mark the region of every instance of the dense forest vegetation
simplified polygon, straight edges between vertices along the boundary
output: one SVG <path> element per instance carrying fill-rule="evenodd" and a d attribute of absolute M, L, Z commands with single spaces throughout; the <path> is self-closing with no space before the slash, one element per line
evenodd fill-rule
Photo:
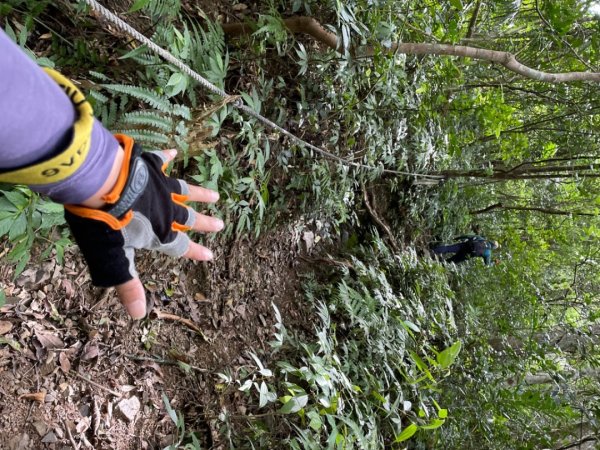
<path fill-rule="evenodd" d="M 98 17 L 83 2 L 10 0 L 0 3 L 3 29 L 41 65 L 54 67 L 81 84 L 101 121 L 112 130 L 128 133 L 151 148 L 177 146 L 184 154 L 176 167 L 192 181 L 219 190 L 222 201 L 211 211 L 225 220 L 228 228 L 212 245 L 243 236 L 254 239 L 295 220 L 315 224 L 315 235 L 323 244 L 305 258 L 300 304 L 309 325 L 291 323 L 277 311 L 270 351 L 254 356 L 251 368 L 219 371 L 220 390 L 245 404 L 245 415 L 213 410 L 222 448 L 344 449 L 349 448 L 540 449 L 597 448 L 600 441 L 600 250 L 595 248 L 600 232 L 600 5 L 591 0 L 349 0 L 273 0 L 263 2 L 159 0 L 111 1 L 104 4 L 221 89 L 305 140 L 337 156 L 331 159 L 271 130 L 233 107 L 232 103 L 202 89 L 195 81 Z M 6 258 L 22 272 L 34 252 L 36 259 L 61 258 L 70 241 L 60 208 L 23 187 L 5 187 L 0 198 L 0 232 L 11 245 Z M 462 265 L 446 264 L 430 256 L 429 245 L 473 232 L 501 242 L 490 267 L 476 257 Z M 180 430 L 181 448 L 205 448 L 205 439 L 190 420 L 168 408 Z"/>

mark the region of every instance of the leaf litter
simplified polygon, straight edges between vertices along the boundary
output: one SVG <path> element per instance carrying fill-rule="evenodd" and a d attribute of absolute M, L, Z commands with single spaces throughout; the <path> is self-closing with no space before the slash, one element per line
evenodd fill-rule
<path fill-rule="evenodd" d="M 50 261 L 41 265 L 51 276 L 40 274 L 38 265 L 32 264 L 12 283 L 13 266 L 0 264 L 0 283 L 9 300 L 0 312 L 0 449 L 69 448 L 74 443 L 83 448 L 108 449 L 148 449 L 167 446 L 176 431 L 166 412 L 161 395 L 166 394 L 173 409 L 186 417 L 186 428 L 196 431 L 208 447 L 223 448 L 215 418 L 223 409 L 245 413 L 241 392 L 223 392 L 217 372 L 234 371 L 254 362 L 253 355 L 262 355 L 272 337 L 275 320 L 271 303 L 275 303 L 290 322 L 306 323 L 305 314 L 295 306 L 300 285 L 297 275 L 302 236 L 291 227 L 253 241 L 245 238 L 216 245 L 216 260 L 208 265 L 176 260 L 148 253 L 138 258 L 144 284 L 155 286 L 147 295 L 153 295 L 158 315 L 135 323 L 126 317 L 114 294 L 92 288 L 85 265 L 75 248 L 67 249 L 64 267 Z M 256 251 L 267 257 L 257 266 Z"/>

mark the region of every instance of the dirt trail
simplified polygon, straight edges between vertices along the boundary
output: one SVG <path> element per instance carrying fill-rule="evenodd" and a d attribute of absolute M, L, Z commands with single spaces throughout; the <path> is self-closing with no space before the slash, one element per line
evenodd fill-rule
<path fill-rule="evenodd" d="M 237 390 L 224 390 L 215 373 L 227 371 L 233 374 L 253 361 L 247 352 L 261 354 L 272 337 L 274 318 L 272 302 L 278 306 L 288 326 L 307 327 L 302 309 L 298 275 L 300 234 L 292 225 L 269 233 L 257 240 L 244 239 L 212 247 L 217 249 L 215 263 L 198 264 L 139 253 L 137 258 L 143 281 L 158 310 L 190 320 L 202 330 L 204 337 L 177 321 L 155 319 L 133 322 L 125 316 L 113 293 L 92 288 L 84 265 L 75 248 L 67 255 L 65 267 L 50 261 L 32 265 L 13 283 L 11 266 L 0 266 L 0 282 L 7 292 L 8 302 L 0 311 L 0 449 L 62 449 L 87 440 L 94 449 L 160 449 L 172 441 L 175 429 L 163 406 L 162 393 L 166 394 L 175 410 L 185 415 L 188 429 L 197 430 L 208 448 L 220 448 L 215 418 L 225 408 L 234 413 L 245 413 Z M 26 397 L 33 393 L 41 393 L 41 403 Z"/>

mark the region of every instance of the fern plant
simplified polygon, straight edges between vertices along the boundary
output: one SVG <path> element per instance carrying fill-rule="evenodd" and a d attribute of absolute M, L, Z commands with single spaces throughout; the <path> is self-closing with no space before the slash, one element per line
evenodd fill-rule
<path fill-rule="evenodd" d="M 186 158 L 189 147 L 186 141 L 188 130 L 186 123 L 192 116 L 190 108 L 173 102 L 167 97 L 145 87 L 123 84 L 106 83 L 97 85 L 98 90 L 91 90 L 89 95 L 94 104 L 95 112 L 105 126 L 114 132 L 127 134 L 146 146 L 155 147 L 176 146 L 182 150 Z M 93 71 L 90 75 L 98 77 Z M 105 80 L 104 75 L 100 79 Z"/>

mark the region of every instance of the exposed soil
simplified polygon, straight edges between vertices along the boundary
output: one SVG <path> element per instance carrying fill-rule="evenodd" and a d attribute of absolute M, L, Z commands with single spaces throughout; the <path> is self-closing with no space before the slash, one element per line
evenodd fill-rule
<path fill-rule="evenodd" d="M 0 285 L 6 290 L 8 302 L 0 311 L 0 449 L 54 449 L 71 448 L 76 444 L 84 448 L 107 449 L 146 449 L 163 448 L 174 440 L 175 427 L 164 407 L 162 393 L 169 398 L 173 409 L 185 415 L 187 428 L 197 431 L 207 448 L 222 448 L 215 418 L 224 410 L 242 414 L 246 412 L 237 390 L 224 389 L 217 372 L 236 373 L 241 367 L 254 364 L 248 352 L 262 355 L 272 337 L 274 318 L 273 302 L 279 309 L 287 326 L 311 329 L 303 307 L 299 280 L 300 248 L 304 246 L 302 225 L 296 224 L 270 232 L 258 240 L 243 239 L 211 245 L 216 251 L 215 263 L 201 264 L 143 253 L 138 254 L 138 265 L 148 292 L 154 301 L 155 310 L 150 319 L 135 322 L 126 317 L 112 290 L 94 289 L 76 248 L 69 250 L 64 267 L 51 260 L 31 265 L 12 283 L 12 266 L 0 266 Z M 155 317 L 161 313 L 169 313 L 189 320 L 203 331 L 201 335 L 179 321 Z M 139 399 L 139 411 L 127 419 L 119 404 L 124 400 L 134 406 Z"/>

